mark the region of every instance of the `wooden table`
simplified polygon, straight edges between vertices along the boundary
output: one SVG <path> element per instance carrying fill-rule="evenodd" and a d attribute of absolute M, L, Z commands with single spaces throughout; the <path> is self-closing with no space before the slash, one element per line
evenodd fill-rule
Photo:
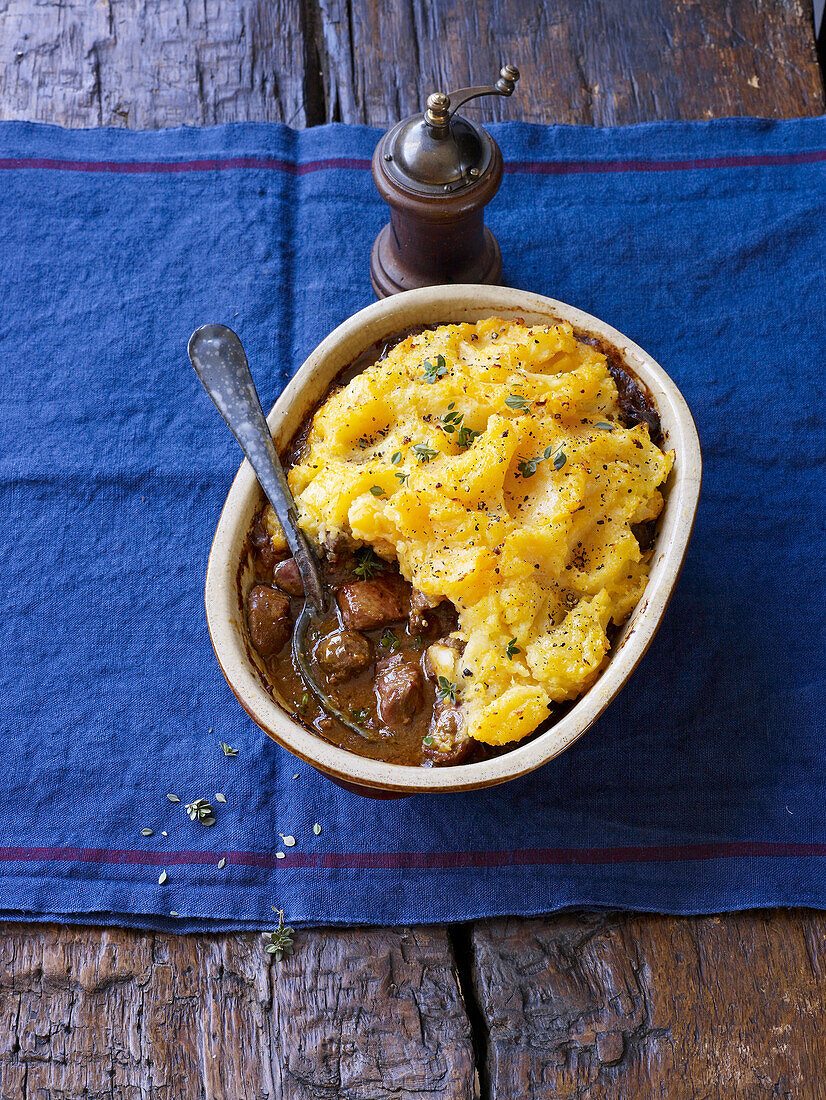
<path fill-rule="evenodd" d="M 826 915 L 797 910 L 693 918 L 580 912 L 530 920 L 494 920 L 447 928 L 308 930 L 296 935 L 296 956 L 272 967 L 256 934 L 186 935 L 18 924 L 5 925 L 0 942 L 0 1100 L 276 1100 L 391 1100 L 493 1097 L 499 1100 L 620 1098 L 811 1097 L 826 1095 L 826 1036 L 820 1023 L 826 1003 Z M 58 0 L 6 0 L 0 6 L 0 116 L 83 126 L 156 127 L 266 119 L 303 127 L 334 120 L 385 126 L 421 106 L 429 90 L 491 80 L 502 60 L 518 63 L 524 77 L 512 102 L 484 101 L 484 116 L 603 125 L 741 114 L 783 117 L 824 113 L 824 94 L 808 0 L 437 0 Z"/>

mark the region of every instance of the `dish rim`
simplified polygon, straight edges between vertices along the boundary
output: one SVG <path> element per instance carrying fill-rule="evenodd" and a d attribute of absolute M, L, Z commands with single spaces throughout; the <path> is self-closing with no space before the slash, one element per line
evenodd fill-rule
<path fill-rule="evenodd" d="M 260 501 L 260 488 L 247 460 L 242 461 L 224 504 L 210 552 L 206 575 L 205 602 L 209 633 L 220 668 L 241 706 L 261 729 L 291 753 L 341 783 L 379 791 L 404 794 L 466 791 L 503 783 L 529 773 L 558 756 L 588 730 L 627 683 L 654 638 L 675 587 L 687 552 L 698 504 L 702 470 L 699 436 L 687 403 L 665 370 L 640 346 L 602 320 L 566 303 L 516 288 L 471 284 L 454 284 L 406 291 L 369 305 L 338 325 L 311 353 L 285 387 L 266 419 L 279 447 L 293 436 L 303 418 L 326 392 L 338 372 L 372 344 L 414 324 L 451 323 L 498 314 L 570 321 L 578 331 L 598 336 L 618 351 L 632 374 L 648 388 L 666 430 L 665 445 L 677 455 L 670 478 L 650 576 L 644 594 L 614 642 L 600 677 L 553 726 L 528 742 L 483 762 L 428 768 L 387 763 L 362 756 L 329 743 L 291 718 L 266 690 L 248 652 L 243 611 L 236 598 L 240 550 L 247 537 L 253 495 Z M 409 315 L 421 313 L 417 322 Z"/>

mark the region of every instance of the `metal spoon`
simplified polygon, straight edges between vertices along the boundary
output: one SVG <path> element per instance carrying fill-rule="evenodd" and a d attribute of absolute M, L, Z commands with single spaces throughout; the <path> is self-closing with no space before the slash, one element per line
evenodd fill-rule
<path fill-rule="evenodd" d="M 304 585 L 305 601 L 293 633 L 293 651 L 302 674 L 326 711 L 351 730 L 367 740 L 376 740 L 376 734 L 358 726 L 339 709 L 316 679 L 306 655 L 305 644 L 308 628 L 323 617 L 329 609 L 329 599 L 322 580 L 316 555 L 298 524 L 296 507 L 263 412 L 241 341 L 235 332 L 222 324 L 208 324 L 197 328 L 188 341 L 188 354 L 198 377 L 249 461 L 267 498 L 275 511 L 299 570 Z"/>

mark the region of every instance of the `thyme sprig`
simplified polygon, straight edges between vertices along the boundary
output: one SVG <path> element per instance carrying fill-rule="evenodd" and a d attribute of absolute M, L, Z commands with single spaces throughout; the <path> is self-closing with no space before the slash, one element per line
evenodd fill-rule
<path fill-rule="evenodd" d="M 415 444 L 411 449 L 421 463 L 425 464 L 429 462 L 440 453 L 424 444 Z"/>
<path fill-rule="evenodd" d="M 448 406 L 448 410 L 443 417 L 439 417 L 439 422 L 442 429 L 446 434 L 451 434 L 456 431 L 463 419 L 463 414 L 455 410 L 455 402 L 451 402 Z"/>
<path fill-rule="evenodd" d="M 506 655 L 510 661 L 515 655 L 522 652 L 520 648 L 516 644 L 516 638 L 514 637 L 507 642 Z"/>
<path fill-rule="evenodd" d="M 542 454 L 531 459 L 523 460 L 518 463 L 517 469 L 524 478 L 528 478 L 534 475 L 540 462 L 553 458 L 553 463 L 554 469 L 558 471 L 566 464 L 567 456 L 562 449 L 563 444 L 559 444 L 556 448 L 550 446 L 546 448 Z"/>
<path fill-rule="evenodd" d="M 466 426 L 462 426 L 456 434 L 456 444 L 463 448 L 468 448 L 473 444 L 474 440 L 482 435 L 482 431 L 472 429 Z"/>
<path fill-rule="evenodd" d="M 265 946 L 265 951 L 274 957 L 275 961 L 280 962 L 284 955 L 292 955 L 294 950 L 293 939 L 294 929 L 284 923 L 284 915 L 283 910 L 272 908 L 278 914 L 279 920 L 277 928 L 265 934 L 269 941 Z"/>
<path fill-rule="evenodd" d="M 390 461 L 396 466 L 400 465 L 404 460 L 404 455 L 399 451 L 394 451 Z M 407 485 L 407 478 L 411 475 L 409 474 L 402 473 L 398 469 L 396 472 L 396 480 L 402 485 Z"/>
<path fill-rule="evenodd" d="M 202 798 L 194 800 L 192 803 L 185 805 L 185 810 L 190 820 L 199 822 L 206 826 L 214 825 L 216 820 L 213 808 L 211 804 L 207 799 Z"/>
<path fill-rule="evenodd" d="M 383 571 L 384 564 L 382 560 L 378 557 L 370 546 L 362 546 L 355 550 L 354 555 L 357 562 L 353 569 L 354 574 L 360 579 L 365 580 L 370 579 L 377 574 Z"/>
<path fill-rule="evenodd" d="M 455 433 L 455 441 L 461 448 L 468 448 L 476 438 L 484 433 L 477 431 L 463 425 L 464 415 L 455 409 L 455 402 L 451 402 L 445 415 L 439 419 L 439 424 L 443 431 L 448 435 Z"/>

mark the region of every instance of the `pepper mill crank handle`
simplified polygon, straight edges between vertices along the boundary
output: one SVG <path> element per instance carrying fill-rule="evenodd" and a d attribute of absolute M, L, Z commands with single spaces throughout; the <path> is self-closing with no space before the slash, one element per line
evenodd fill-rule
<path fill-rule="evenodd" d="M 516 66 L 507 63 L 500 71 L 499 77 L 494 85 L 484 86 L 472 86 L 445 93 L 437 92 L 428 97 L 425 118 L 429 125 L 440 128 L 446 126 L 459 107 L 472 99 L 491 95 L 509 97 L 514 93 L 516 83 L 520 78 L 520 73 Z"/>

